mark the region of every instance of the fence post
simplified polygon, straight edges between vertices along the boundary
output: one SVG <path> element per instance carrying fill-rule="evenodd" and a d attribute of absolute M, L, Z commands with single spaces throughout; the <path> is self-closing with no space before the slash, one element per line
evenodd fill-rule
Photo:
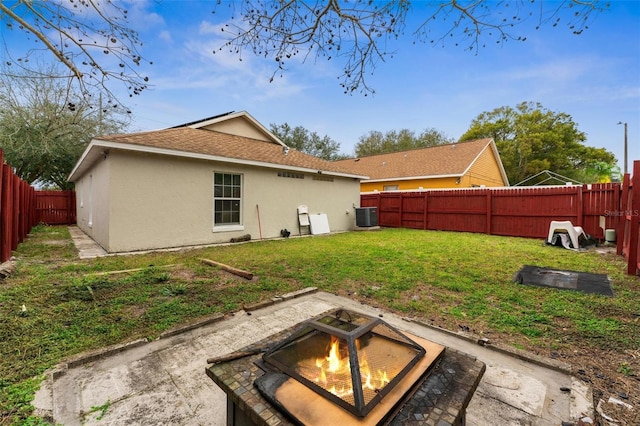
<path fill-rule="evenodd" d="M 487 189 L 486 190 L 486 195 L 487 193 L 486 202 L 486 233 L 491 236 L 492 209 L 492 194 L 491 190 Z"/>
<path fill-rule="evenodd" d="M 404 202 L 404 193 L 400 193 L 399 206 L 399 227 L 403 228 L 404 226 L 403 208 Z"/>
<path fill-rule="evenodd" d="M 11 249 L 12 233 L 13 229 L 11 220 L 13 208 L 12 204 L 13 200 L 12 192 L 13 184 L 11 177 L 11 169 L 9 165 L 3 163 L 1 166 L 3 178 L 2 179 L 2 201 L 1 203 L 3 207 L 0 217 L 0 227 L 2 230 L 0 245 L 0 259 L 3 262 L 9 259 L 11 255 Z"/>
<path fill-rule="evenodd" d="M 623 253 L 625 242 L 627 220 L 626 216 L 626 212 L 628 209 L 628 202 L 630 182 L 630 176 L 627 172 L 623 177 L 622 190 L 619 206 L 619 212 L 616 212 L 618 220 L 616 232 L 616 255 L 622 255 Z"/>
<path fill-rule="evenodd" d="M 583 211 L 584 207 L 583 202 L 583 189 L 581 184 L 580 186 L 576 186 L 576 208 L 577 222 L 577 226 L 583 227 Z"/>
<path fill-rule="evenodd" d="M 71 200 L 72 202 L 71 192 L 72 191 L 68 190 L 64 192 L 67 198 L 67 215 L 66 220 L 68 224 L 71 224 L 72 209 Z"/>
<path fill-rule="evenodd" d="M 640 219 L 637 215 L 640 211 L 640 161 L 634 161 L 633 168 L 632 188 L 631 205 L 629 211 L 624 212 L 628 217 L 630 222 L 629 227 L 629 243 L 627 265 L 627 275 L 634 275 L 637 273 L 638 259 L 638 243 L 639 237 Z"/>
<path fill-rule="evenodd" d="M 4 245 L 5 235 L 8 231 L 7 230 L 6 224 L 3 219 L 7 206 L 3 197 L 5 192 L 4 183 L 4 154 L 2 149 L 0 149 L 0 264 L 8 259 L 8 257 L 5 257 Z"/>
<path fill-rule="evenodd" d="M 424 192 L 424 204 L 423 223 L 423 229 L 426 230 L 428 229 L 428 210 L 429 192 Z"/>
<path fill-rule="evenodd" d="M 19 229 L 20 207 L 20 184 L 18 176 L 11 171 L 11 179 L 13 187 L 13 204 L 12 227 L 13 226 L 11 247 L 12 251 L 17 249 L 19 242 Z"/>

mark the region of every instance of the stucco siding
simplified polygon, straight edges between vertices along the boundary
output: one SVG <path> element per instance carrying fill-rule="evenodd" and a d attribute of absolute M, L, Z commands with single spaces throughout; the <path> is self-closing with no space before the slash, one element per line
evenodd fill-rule
<path fill-rule="evenodd" d="M 327 215 L 330 231 L 345 231 L 355 228 L 355 213 L 354 206 L 359 207 L 360 198 L 359 191 L 359 182 L 355 179 L 333 177 L 333 181 L 315 180 L 313 173 L 301 174 L 304 179 L 278 176 L 278 170 L 262 169 L 254 168 L 247 172 L 246 176 L 244 212 L 245 226 L 250 232 L 253 238 L 259 238 L 260 226 L 263 238 L 279 237 L 281 229 L 287 229 L 295 235 L 299 233 L 297 209 L 298 205 L 307 205 L 310 214 L 316 214 L 323 213 Z"/>
<path fill-rule="evenodd" d="M 109 209 L 110 197 L 109 186 L 110 170 L 109 166 L 110 162 L 110 157 L 98 160 L 93 167 L 78 180 L 75 182 L 76 198 L 76 219 L 78 227 L 103 247 L 108 250 L 109 242 Z"/>
<path fill-rule="evenodd" d="M 129 251 L 207 243 L 211 241 L 212 208 L 211 204 L 212 184 L 210 167 L 205 161 L 189 160 L 150 154 L 117 152 L 112 154 L 112 188 L 110 243 L 108 250 L 112 252 Z"/>
<path fill-rule="evenodd" d="M 111 219 L 108 250 L 112 252 L 130 251 L 229 242 L 231 238 L 249 234 L 254 239 L 279 237 L 281 229 L 286 228 L 296 235 L 298 229 L 296 207 L 301 204 L 307 204 L 311 213 L 327 213 L 329 220 L 330 230 L 337 231 L 352 229 L 355 224 L 354 205 L 359 206 L 359 183 L 354 179 L 336 178 L 331 182 L 313 180 L 313 175 L 307 174 L 301 179 L 278 176 L 278 170 L 196 160 L 149 154 L 112 152 L 110 159 L 112 165 L 111 176 Z M 241 226 L 222 232 L 213 225 L 213 180 L 214 172 L 242 174 Z"/>

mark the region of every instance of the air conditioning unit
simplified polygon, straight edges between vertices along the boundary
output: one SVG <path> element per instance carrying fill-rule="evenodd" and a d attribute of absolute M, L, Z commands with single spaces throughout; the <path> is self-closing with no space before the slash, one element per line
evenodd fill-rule
<path fill-rule="evenodd" d="M 364 207 L 360 208 L 356 208 L 356 226 L 361 227 L 369 227 L 378 226 L 378 220 L 377 207 Z"/>

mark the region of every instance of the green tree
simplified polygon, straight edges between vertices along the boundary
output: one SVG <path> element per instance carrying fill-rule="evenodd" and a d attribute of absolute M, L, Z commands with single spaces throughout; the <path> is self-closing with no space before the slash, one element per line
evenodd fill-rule
<path fill-rule="evenodd" d="M 345 1 L 331 0 L 282 1 L 278 0 L 243 0 L 234 2 L 217 2 L 229 7 L 233 18 L 220 29 L 228 41 L 218 50 L 226 50 L 241 57 L 245 52 L 275 60 L 274 71 L 271 78 L 286 71 L 289 61 L 323 58 L 327 60 L 341 61 L 342 73 L 338 78 L 345 93 L 361 92 L 365 94 L 374 92 L 365 79 L 381 63 L 394 56 L 393 41 L 405 35 L 405 31 L 411 33 L 417 43 L 451 45 L 475 52 L 489 44 L 526 41 L 526 35 L 516 32 L 518 25 L 525 21 L 536 22 L 536 30 L 546 25 L 557 26 L 564 23 L 573 34 L 580 34 L 587 29 L 593 15 L 609 7 L 607 2 L 595 0 L 563 0 L 555 2 L 527 0 L 455 0 L 432 2 L 401 0 L 380 1 L 362 0 Z"/>
<path fill-rule="evenodd" d="M 68 80 L 42 77 L 55 74 L 57 70 L 49 68 L 35 75 L 31 74 L 10 77 L 6 73 L 0 76 L 0 148 L 4 151 L 5 161 L 16 169 L 16 174 L 29 183 L 45 186 L 56 186 L 62 189 L 67 189 L 73 186 L 66 180 L 76 162 L 92 138 L 100 134 L 113 133 L 120 131 L 128 125 L 127 118 L 118 116 L 114 108 L 100 108 L 99 99 L 93 99 L 97 105 L 91 104 L 92 98 L 84 96 L 71 88 Z"/>
<path fill-rule="evenodd" d="M 289 147 L 308 154 L 330 161 L 341 159 L 347 157 L 340 154 L 340 144 L 326 135 L 321 137 L 315 132 L 311 132 L 300 125 L 292 129 L 289 124 L 285 123 L 281 125 L 271 124 L 270 131 Z"/>
<path fill-rule="evenodd" d="M 487 137 L 493 138 L 500 154 L 502 162 L 510 182 L 514 185 L 533 175 L 546 170 L 586 183 L 601 181 L 602 163 L 610 166 L 610 171 L 615 164 L 615 155 L 605 149 L 585 146 L 586 134 L 580 131 L 570 115 L 551 111 L 543 107 L 540 103 L 524 102 L 514 107 L 503 106 L 488 112 L 484 112 L 474 119 L 466 133 L 460 139 L 461 141 Z"/>
<path fill-rule="evenodd" d="M 416 136 L 414 132 L 407 129 L 403 129 L 399 131 L 392 130 L 385 133 L 378 131 L 371 131 L 366 135 L 360 137 L 358 142 L 355 147 L 355 156 L 361 157 L 385 153 L 397 152 L 439 145 L 453 142 L 454 141 L 435 129 L 426 129 L 420 134 Z"/>

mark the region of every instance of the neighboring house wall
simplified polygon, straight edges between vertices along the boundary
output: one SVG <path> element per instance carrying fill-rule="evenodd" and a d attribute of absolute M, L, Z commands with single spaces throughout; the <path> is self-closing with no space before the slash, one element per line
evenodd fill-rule
<path fill-rule="evenodd" d="M 99 160 L 91 170 L 75 182 L 76 192 L 80 195 L 76 197 L 76 218 L 78 227 L 102 246 L 106 247 L 109 240 L 109 221 L 110 203 L 109 180 L 109 169 L 110 158 Z"/>
<path fill-rule="evenodd" d="M 477 187 L 483 185 L 487 187 L 507 186 L 509 182 L 504 182 L 499 165 L 499 160 L 496 156 L 493 150 L 487 147 L 464 175 L 461 181 L 461 186 L 466 187 Z"/>
<path fill-rule="evenodd" d="M 459 187 L 460 185 L 456 183 L 457 177 L 448 177 L 444 178 L 414 179 L 377 182 L 361 181 L 361 191 L 364 192 L 383 191 L 387 188 L 397 186 L 397 190 L 417 190 L 421 188 L 424 189 L 438 189 Z"/>
<path fill-rule="evenodd" d="M 331 231 L 351 230 L 355 225 L 354 206 L 359 206 L 359 187 L 353 178 L 333 177 L 333 181 L 317 180 L 321 175 L 297 173 L 298 178 L 277 176 L 279 170 L 142 153 L 128 153 L 112 149 L 107 160 L 99 168 L 109 165 L 110 189 L 101 183 L 102 194 L 108 193 L 107 201 L 100 201 L 105 210 L 118 213 L 111 215 L 111 227 L 98 221 L 94 210 L 94 227 L 80 226 L 109 252 L 119 252 L 229 242 L 231 238 L 249 234 L 254 239 L 280 237 L 280 230 L 286 228 L 296 236 L 298 229 L 297 205 L 306 204 L 311 214 L 327 213 Z M 213 224 L 213 188 L 214 172 L 242 174 L 241 225 L 221 230 Z M 84 194 L 87 178 L 86 174 L 78 182 Z M 97 172 L 95 168 L 88 173 L 94 176 L 94 186 Z M 99 226 L 107 226 L 107 237 Z"/>

